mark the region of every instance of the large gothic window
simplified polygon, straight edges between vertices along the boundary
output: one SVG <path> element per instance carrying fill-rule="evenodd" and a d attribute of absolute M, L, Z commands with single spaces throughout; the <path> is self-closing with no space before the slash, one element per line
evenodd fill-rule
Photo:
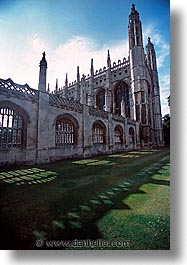
<path fill-rule="evenodd" d="M 17 112 L 12 109 L 8 107 L 1 107 L 0 110 L 0 148 L 1 148 L 22 147 L 23 143 L 23 122 L 22 118 Z"/>
<path fill-rule="evenodd" d="M 100 121 L 96 121 L 93 125 L 93 130 L 92 128 L 93 132 L 92 131 L 93 135 L 93 143 L 96 144 L 105 144 L 106 140 L 106 132 L 105 125 Z"/>
<path fill-rule="evenodd" d="M 128 118 L 130 118 L 130 104 L 129 93 L 129 89 L 128 85 L 125 82 L 121 81 L 117 83 L 114 89 L 114 113 L 118 115 L 121 115 L 122 113 L 122 105 L 124 106 L 125 116 Z M 122 104 L 122 101 L 124 101 L 124 104 Z"/>
<path fill-rule="evenodd" d="M 104 89 L 103 89 L 99 91 L 96 96 L 96 106 L 100 109 L 104 109 L 105 103 L 105 93 Z"/>
<path fill-rule="evenodd" d="M 57 118 L 56 123 L 56 136 L 55 138 L 56 146 L 60 147 L 61 146 L 69 146 L 76 145 L 77 141 L 77 127 L 74 121 L 65 117 L 62 116 L 62 117 Z"/>
<path fill-rule="evenodd" d="M 114 132 L 115 144 L 122 144 L 123 142 L 123 131 L 122 127 L 118 125 L 118 126 L 115 127 Z"/>

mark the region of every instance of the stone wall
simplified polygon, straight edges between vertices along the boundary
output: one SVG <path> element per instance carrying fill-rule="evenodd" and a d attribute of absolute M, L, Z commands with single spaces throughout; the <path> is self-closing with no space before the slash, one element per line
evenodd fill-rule
<path fill-rule="evenodd" d="M 8 90 L 4 87 L 0 87 L 0 106 L 11 108 L 15 110 L 19 110 L 26 118 L 26 127 L 25 146 L 20 147 L 0 149 L 0 165 L 15 164 L 24 164 L 45 163 L 62 159 L 85 157 L 89 157 L 95 155 L 105 154 L 127 150 L 136 148 L 136 143 L 132 144 L 129 144 L 128 135 L 129 125 L 134 128 L 135 133 L 137 130 L 137 123 L 133 121 L 129 122 L 123 116 L 116 116 L 108 112 L 91 107 L 87 105 L 83 105 L 72 100 L 67 100 L 62 98 L 57 95 L 52 95 L 46 92 L 36 91 L 33 96 L 26 94 L 21 91 Z M 68 115 L 77 121 L 78 126 L 77 141 L 76 145 L 64 146 L 56 147 L 55 140 L 55 130 L 57 118 L 64 115 Z M 106 127 L 106 140 L 104 144 L 97 144 L 93 143 L 93 124 L 96 122 L 101 122 Z M 114 138 L 114 130 L 117 125 L 123 130 L 123 143 L 115 143 Z"/>

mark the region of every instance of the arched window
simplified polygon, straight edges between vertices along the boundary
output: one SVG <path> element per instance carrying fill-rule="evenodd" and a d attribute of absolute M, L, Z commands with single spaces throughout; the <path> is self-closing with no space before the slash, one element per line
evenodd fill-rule
<path fill-rule="evenodd" d="M 122 127 L 118 125 L 118 126 L 115 127 L 114 132 L 115 144 L 122 144 L 123 142 L 123 131 Z"/>
<path fill-rule="evenodd" d="M 124 82 L 123 81 L 119 81 L 114 88 L 114 102 L 115 104 L 114 113 L 118 115 L 121 115 L 122 112 L 121 107 L 122 100 L 124 100 L 125 112 L 125 116 L 128 118 L 130 118 L 130 104 L 129 93 L 129 89 L 128 85 Z"/>
<path fill-rule="evenodd" d="M 22 147 L 24 142 L 24 123 L 22 118 L 20 114 L 19 114 L 12 108 L 7 107 L 3 106 L 4 107 L 0 107 L 0 148 L 1 148 Z"/>
<path fill-rule="evenodd" d="M 96 144 L 105 144 L 106 142 L 106 128 L 104 124 L 100 121 L 96 121 L 93 125 L 93 143 Z"/>
<path fill-rule="evenodd" d="M 134 143 L 135 142 L 134 131 L 133 127 L 130 127 L 129 130 L 129 143 Z"/>
<path fill-rule="evenodd" d="M 56 131 L 55 142 L 57 147 L 64 146 L 69 146 L 76 145 L 77 143 L 77 123 L 73 117 L 72 118 L 68 115 L 65 115 L 58 117 L 56 121 Z"/>
<path fill-rule="evenodd" d="M 96 95 L 96 106 L 100 109 L 104 109 L 105 103 L 105 93 L 104 89 L 101 89 Z"/>

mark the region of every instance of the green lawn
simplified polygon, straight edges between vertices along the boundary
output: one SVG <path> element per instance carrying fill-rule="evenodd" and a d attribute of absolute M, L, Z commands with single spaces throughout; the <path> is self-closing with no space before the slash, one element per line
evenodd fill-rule
<path fill-rule="evenodd" d="M 1 211 L 0 226 L 1 236 L 6 239 L 1 243 L 1 249 L 38 249 L 35 244 L 37 239 L 52 240 L 100 240 L 105 240 L 109 242 L 120 240 L 128 243 L 123 249 L 169 249 L 169 150 L 153 150 L 149 151 L 138 151 L 109 155 L 87 159 L 62 161 L 44 165 L 36 165 L 32 167 L 17 168 L 0 172 Z M 117 247 L 111 249 L 121 249 Z M 45 244 L 43 248 L 47 248 Z"/>
<path fill-rule="evenodd" d="M 103 234 L 103 238 L 108 241 L 123 240 L 128 242 L 126 249 L 169 249 L 170 245 L 170 240 L 169 242 L 170 234 L 170 187 L 163 181 L 169 181 L 169 164 L 162 173 L 154 175 L 151 179 L 159 180 L 159 183 L 148 183 L 141 186 L 137 194 L 131 194 L 121 202 L 124 204 L 124 209 L 114 209 L 107 213 L 98 223 L 98 227 Z"/>

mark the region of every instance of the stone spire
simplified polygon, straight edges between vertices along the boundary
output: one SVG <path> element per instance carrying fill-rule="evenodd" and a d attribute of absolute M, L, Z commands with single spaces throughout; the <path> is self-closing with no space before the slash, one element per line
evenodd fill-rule
<path fill-rule="evenodd" d="M 139 14 L 137 10 L 136 11 L 135 6 L 133 3 L 131 10 L 131 12 L 129 16 L 128 34 L 129 36 L 129 48 L 131 49 L 135 46 L 139 46 L 143 48 L 142 28 L 141 23 L 139 16 Z"/>
<path fill-rule="evenodd" d="M 153 43 L 152 44 L 151 39 L 152 38 L 148 37 L 148 44 L 146 46 L 146 55 L 147 63 L 151 70 L 157 71 L 157 68 L 156 55 Z"/>
<path fill-rule="evenodd" d="M 58 79 L 56 79 L 55 92 L 58 92 Z"/>
<path fill-rule="evenodd" d="M 139 15 L 138 11 L 135 9 L 135 4 L 132 4 L 131 10 L 131 14 L 129 15 L 135 15 L 133 14 Z"/>
<path fill-rule="evenodd" d="M 107 67 L 110 68 L 111 66 L 110 52 L 108 49 L 107 62 Z"/>
<path fill-rule="evenodd" d="M 41 62 L 40 60 L 39 68 L 40 66 L 39 79 L 38 90 L 43 91 L 43 92 L 46 91 L 46 84 L 47 68 L 47 62 L 45 56 L 46 55 L 44 51 L 43 54 L 43 56 Z"/>
<path fill-rule="evenodd" d="M 68 74 L 66 73 L 65 86 L 66 87 L 68 87 Z"/>
<path fill-rule="evenodd" d="M 79 66 L 77 66 L 77 82 L 80 82 L 80 77 Z"/>
<path fill-rule="evenodd" d="M 94 74 L 93 60 L 93 57 L 91 60 L 91 64 L 90 73 L 92 77 Z"/>

